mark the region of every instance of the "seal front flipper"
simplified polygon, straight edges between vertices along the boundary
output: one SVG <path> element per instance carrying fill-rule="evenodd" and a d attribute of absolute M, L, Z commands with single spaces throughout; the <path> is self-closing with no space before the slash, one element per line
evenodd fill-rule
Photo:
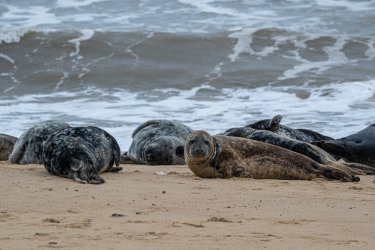
<path fill-rule="evenodd" d="M 138 126 L 133 132 L 132 134 L 132 138 L 134 138 L 134 137 L 138 132 L 144 128 L 149 126 L 152 125 L 159 125 L 161 122 L 161 120 L 150 120 L 148 121 L 147 121 Z"/>
<path fill-rule="evenodd" d="M 120 159 L 120 163 L 123 164 L 136 164 L 138 163 L 134 161 L 128 156 L 128 152 L 125 152 L 125 153 L 121 155 Z"/>

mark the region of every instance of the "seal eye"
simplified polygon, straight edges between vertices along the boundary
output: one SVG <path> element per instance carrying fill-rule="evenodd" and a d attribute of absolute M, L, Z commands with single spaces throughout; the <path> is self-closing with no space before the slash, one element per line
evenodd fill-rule
<path fill-rule="evenodd" d="M 193 139 L 189 141 L 189 144 L 194 144 L 196 141 L 196 139 Z"/>
<path fill-rule="evenodd" d="M 204 142 L 207 146 L 208 145 L 210 144 L 208 140 L 206 139 L 205 138 Z"/>

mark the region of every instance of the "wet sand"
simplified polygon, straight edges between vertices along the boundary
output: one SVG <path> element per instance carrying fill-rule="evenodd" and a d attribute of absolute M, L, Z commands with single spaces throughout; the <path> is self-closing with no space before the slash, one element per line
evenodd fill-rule
<path fill-rule="evenodd" d="M 302 181 L 235 179 L 224 180 L 216 179 L 202 179 L 194 176 L 187 167 L 175 166 L 159 166 L 123 165 L 124 171 L 117 173 L 105 173 L 101 175 L 107 182 L 101 185 L 80 184 L 68 179 L 49 175 L 42 165 L 11 165 L 6 162 L 0 162 L 0 249 L 35 249 L 44 248 L 73 249 L 304 249 L 373 249 L 375 242 L 375 189 L 374 176 L 361 176 L 360 183 L 345 183 L 324 180 Z"/>

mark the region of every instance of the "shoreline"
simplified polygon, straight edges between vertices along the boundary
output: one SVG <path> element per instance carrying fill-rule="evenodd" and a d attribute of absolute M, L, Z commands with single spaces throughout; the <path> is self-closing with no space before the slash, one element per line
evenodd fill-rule
<path fill-rule="evenodd" d="M 118 173 L 105 173 L 101 175 L 107 182 L 101 185 L 80 184 L 70 179 L 50 175 L 42 165 L 13 165 L 6 162 L 0 162 L 0 223 L 1 227 L 0 249 L 36 249 L 42 247 L 68 249 L 90 249 L 94 248 L 113 249 L 192 249 L 196 248 L 209 249 L 258 249 L 262 248 L 273 249 L 371 249 L 375 243 L 373 235 L 375 227 L 375 191 L 374 176 L 361 176 L 361 181 L 357 183 L 344 183 L 336 181 L 317 180 L 311 181 L 282 180 L 226 179 L 202 179 L 195 176 L 186 166 L 150 166 L 121 164 L 124 170 Z"/>

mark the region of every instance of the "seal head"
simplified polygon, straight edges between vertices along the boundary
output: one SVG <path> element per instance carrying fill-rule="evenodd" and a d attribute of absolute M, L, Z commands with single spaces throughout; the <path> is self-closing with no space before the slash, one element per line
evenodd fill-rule
<path fill-rule="evenodd" d="M 217 157 L 221 150 L 220 143 L 213 137 L 209 135 L 206 131 L 199 130 L 193 132 L 189 137 L 188 135 L 185 145 L 185 160 L 192 172 L 198 176 L 204 178 L 220 178 L 223 176 L 219 171 L 218 166 Z"/>

